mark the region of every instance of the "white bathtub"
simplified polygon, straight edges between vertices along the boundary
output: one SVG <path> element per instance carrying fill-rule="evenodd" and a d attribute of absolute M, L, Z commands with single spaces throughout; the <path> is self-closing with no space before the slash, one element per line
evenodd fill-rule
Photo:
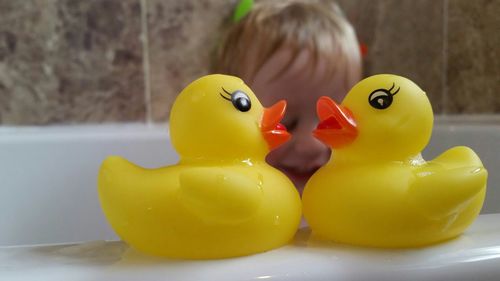
<path fill-rule="evenodd" d="M 452 146 L 465 145 L 472 147 L 480 156 L 489 172 L 488 191 L 482 214 L 471 228 L 460 238 L 437 246 L 416 250 L 389 251 L 355 248 L 338 245 L 305 245 L 307 230 L 303 230 L 294 244 L 263 254 L 235 259 L 202 262 L 170 261 L 145 257 L 130 250 L 120 242 L 102 242 L 118 239 L 106 222 L 100 210 L 96 189 L 96 175 L 100 163 L 107 154 L 121 155 L 145 167 L 156 167 L 177 162 L 177 157 L 168 140 L 167 125 L 124 125 L 30 128 L 0 128 L 0 280 L 65 280 L 69 278 L 117 280 L 157 280 L 160 276 L 166 280 L 331 280 L 335 278 L 354 280 L 399 280 L 402 273 L 409 280 L 471 280 L 494 280 L 492 276 L 500 276 L 500 121 L 495 116 L 490 121 L 452 118 L 441 118 L 437 120 L 431 142 L 424 153 L 424 158 L 432 158 Z M 41 244 L 60 244 L 57 246 L 33 246 Z"/>

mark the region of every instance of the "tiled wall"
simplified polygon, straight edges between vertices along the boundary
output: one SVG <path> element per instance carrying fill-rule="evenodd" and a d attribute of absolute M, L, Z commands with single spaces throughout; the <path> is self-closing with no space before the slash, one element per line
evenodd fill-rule
<path fill-rule="evenodd" d="M 404 75 L 418 83 L 429 95 L 435 111 L 444 114 L 500 114 L 500 0 L 371 0 L 339 0 L 346 14 L 355 25 L 360 40 L 368 45 L 369 53 L 366 59 L 366 74 L 386 72 Z"/>
<path fill-rule="evenodd" d="M 235 6 L 236 0 L 22 0 L 0 0 L 0 125 L 34 125 L 80 123 L 125 122 L 166 122 L 171 104 L 177 93 L 191 80 L 208 72 L 209 61 L 220 34 Z M 428 92 L 436 112 L 444 114 L 500 114 L 499 78 L 500 74 L 500 0 L 339 0 L 347 15 L 356 27 L 360 40 L 368 46 L 368 53 L 365 59 L 365 71 L 367 75 L 384 72 L 395 73 L 408 76 Z"/>

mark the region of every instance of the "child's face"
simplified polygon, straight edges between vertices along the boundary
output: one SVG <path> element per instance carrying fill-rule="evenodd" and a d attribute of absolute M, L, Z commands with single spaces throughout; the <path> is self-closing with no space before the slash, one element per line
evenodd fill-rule
<path fill-rule="evenodd" d="M 325 79 L 325 63 L 321 63 L 321 56 L 317 65 L 313 64 L 309 52 L 305 50 L 301 52 L 287 70 L 277 77 L 278 72 L 290 61 L 291 51 L 285 48 L 280 50 L 257 72 L 253 81 L 249 81 L 252 88 L 264 106 L 269 106 L 281 99 L 287 100 L 287 108 L 285 116 L 282 122 L 293 136 L 291 140 L 269 154 L 267 159 L 270 164 L 285 173 L 293 182 L 301 194 L 306 182 L 315 171 L 329 160 L 330 149 L 313 137 L 312 132 L 317 127 L 316 102 L 320 96 L 330 96 L 339 103 L 346 93 L 344 74 L 338 69 L 330 79 Z"/>

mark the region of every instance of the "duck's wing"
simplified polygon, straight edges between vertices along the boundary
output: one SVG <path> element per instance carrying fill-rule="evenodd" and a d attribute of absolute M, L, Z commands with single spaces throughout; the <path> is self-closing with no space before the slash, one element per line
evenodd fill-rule
<path fill-rule="evenodd" d="M 205 168 L 192 168 L 186 169 L 180 173 L 179 178 L 180 185 L 178 197 L 185 208 L 204 220 L 212 222 L 228 223 L 241 221 L 250 218 L 258 209 L 262 201 L 263 193 L 261 183 L 258 179 L 227 169 L 211 167 Z"/>
<path fill-rule="evenodd" d="M 466 203 L 482 190 L 486 187 L 487 175 L 487 171 L 483 166 L 479 158 L 470 148 L 464 147 L 455 147 L 445 152 L 435 159 L 415 170 L 415 180 L 410 187 L 411 199 L 431 216 L 437 218 L 446 216 L 458 212 L 465 207 Z"/>

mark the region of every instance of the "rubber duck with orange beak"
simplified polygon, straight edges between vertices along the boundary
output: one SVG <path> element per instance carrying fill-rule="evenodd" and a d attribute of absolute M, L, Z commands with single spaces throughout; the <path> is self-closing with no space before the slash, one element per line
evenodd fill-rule
<path fill-rule="evenodd" d="M 144 253 L 172 258 L 197 259 L 225 258 L 252 254 L 265 251 L 285 245 L 293 238 L 301 218 L 301 204 L 299 194 L 286 176 L 265 162 L 265 156 L 272 149 L 287 141 L 290 137 L 284 126 L 279 123 L 285 112 L 286 102 L 282 101 L 269 108 L 264 108 L 249 87 L 239 78 L 223 75 L 208 75 L 193 82 L 182 91 L 174 103 L 170 117 L 170 128 L 171 142 L 181 158 L 178 164 L 157 169 L 143 169 L 118 156 L 108 157 L 101 166 L 98 181 L 98 189 L 102 208 L 110 224 L 120 237 L 134 248 Z"/>
<path fill-rule="evenodd" d="M 478 156 L 469 148 L 461 146 L 449 149 L 431 161 L 425 161 L 421 155 L 431 136 L 433 124 L 433 112 L 426 93 L 410 80 L 396 75 L 382 74 L 366 78 L 353 87 L 340 105 L 327 97 L 319 98 L 317 105 L 317 112 L 320 122 L 313 134 L 317 138 L 333 149 L 330 161 L 313 175 L 306 185 L 302 198 L 304 216 L 317 237 L 343 243 L 375 247 L 416 247 L 444 241 L 458 236 L 472 223 L 479 213 L 483 203 L 486 190 L 487 172 Z"/>

